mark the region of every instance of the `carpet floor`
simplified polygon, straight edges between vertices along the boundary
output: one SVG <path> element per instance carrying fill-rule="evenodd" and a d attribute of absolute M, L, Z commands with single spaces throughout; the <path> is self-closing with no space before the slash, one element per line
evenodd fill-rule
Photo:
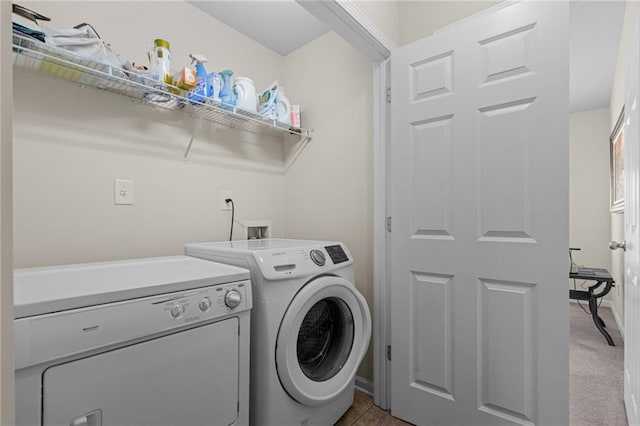
<path fill-rule="evenodd" d="M 594 426 L 598 425 L 617 426 L 628 426 L 624 404 L 623 383 L 624 349 L 623 342 L 610 309 L 602 307 L 598 311 L 600 316 L 604 321 L 609 332 L 616 346 L 609 346 L 604 338 L 594 325 L 590 315 L 586 313 L 576 303 L 570 303 L 570 425 L 575 426 Z M 588 307 L 583 301 L 582 305 L 588 313 Z"/>

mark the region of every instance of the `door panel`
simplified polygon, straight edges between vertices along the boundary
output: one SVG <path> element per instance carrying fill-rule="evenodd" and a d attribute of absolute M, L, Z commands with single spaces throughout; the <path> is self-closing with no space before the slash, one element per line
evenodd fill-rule
<path fill-rule="evenodd" d="M 535 285 L 526 283 L 510 282 L 480 279 L 480 296 L 478 322 L 479 362 L 478 404 L 481 410 L 499 417 L 506 414 L 525 422 L 533 417 L 535 380 L 533 357 L 533 349 L 535 345 L 533 329 L 533 309 L 535 305 Z"/>
<path fill-rule="evenodd" d="M 521 2 L 469 19 L 418 42 L 397 49 L 392 56 L 392 86 L 393 90 L 390 174 L 393 229 L 391 236 L 392 414 L 418 424 L 566 424 L 568 420 L 568 310 L 566 290 L 560 285 L 567 276 L 566 254 L 568 242 L 568 4 L 545 2 Z"/>
<path fill-rule="evenodd" d="M 453 371 L 452 366 L 452 322 L 451 295 L 452 277 L 443 275 L 431 275 L 420 273 L 414 273 L 413 292 L 411 299 L 413 301 L 412 310 L 413 314 L 411 328 L 414 332 L 412 345 L 414 349 L 411 355 L 412 385 L 424 391 L 452 400 Z"/>
<path fill-rule="evenodd" d="M 412 128 L 410 145 L 412 162 L 411 166 L 412 179 L 415 183 L 412 196 L 412 227 L 414 231 L 413 238 L 437 238 L 450 237 L 451 194 L 452 174 L 451 166 L 452 128 L 452 115 L 411 123 Z"/>
<path fill-rule="evenodd" d="M 530 149 L 528 131 L 531 119 L 531 105 L 535 99 L 530 98 L 503 104 L 479 108 L 479 153 L 478 157 L 479 235 L 481 240 L 488 241 L 498 238 L 506 239 L 512 242 L 520 242 L 523 238 L 528 242 L 532 239 L 529 219 L 531 198 L 528 157 Z"/>

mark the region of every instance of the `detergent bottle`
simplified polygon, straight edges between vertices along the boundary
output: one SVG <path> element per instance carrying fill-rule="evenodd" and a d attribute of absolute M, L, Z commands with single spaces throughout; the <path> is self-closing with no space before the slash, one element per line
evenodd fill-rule
<path fill-rule="evenodd" d="M 204 103 L 211 94 L 209 93 L 210 89 L 208 82 L 207 73 L 204 64 L 208 60 L 203 55 L 195 54 L 190 54 L 189 56 L 196 65 L 196 87 L 188 92 L 188 98 L 193 101 Z"/>
<path fill-rule="evenodd" d="M 233 94 L 232 87 L 230 82 L 230 78 L 233 74 L 233 70 L 225 70 L 220 73 L 222 80 L 222 87 L 220 91 L 220 101 L 222 102 L 221 106 L 223 109 L 230 110 L 235 106 L 235 98 Z"/>

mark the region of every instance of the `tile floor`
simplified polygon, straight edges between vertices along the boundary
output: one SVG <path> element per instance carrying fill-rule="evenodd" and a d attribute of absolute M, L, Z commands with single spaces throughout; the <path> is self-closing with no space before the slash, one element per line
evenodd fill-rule
<path fill-rule="evenodd" d="M 388 412 L 374 405 L 372 397 L 358 390 L 355 390 L 354 401 L 351 407 L 334 426 L 394 426 L 411 425 L 394 417 Z"/>

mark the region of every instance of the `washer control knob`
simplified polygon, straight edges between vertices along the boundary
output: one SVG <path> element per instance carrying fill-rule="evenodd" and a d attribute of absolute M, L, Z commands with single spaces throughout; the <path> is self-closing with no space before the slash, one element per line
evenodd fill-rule
<path fill-rule="evenodd" d="M 320 250 L 315 249 L 310 252 L 310 256 L 312 260 L 316 265 L 320 266 L 324 266 L 326 259 L 324 253 Z"/>
<path fill-rule="evenodd" d="M 177 319 L 178 319 L 183 316 L 185 309 L 183 305 L 181 304 L 176 304 L 171 307 L 170 314 L 172 318 Z"/>
<path fill-rule="evenodd" d="M 212 302 L 210 298 L 205 296 L 199 303 L 199 307 L 200 311 L 205 312 L 206 312 L 211 308 L 212 304 Z"/>
<path fill-rule="evenodd" d="M 232 309 L 236 307 L 240 304 L 242 300 L 242 296 L 240 292 L 236 290 L 229 290 L 226 294 L 224 299 L 226 307 L 232 308 Z"/>

